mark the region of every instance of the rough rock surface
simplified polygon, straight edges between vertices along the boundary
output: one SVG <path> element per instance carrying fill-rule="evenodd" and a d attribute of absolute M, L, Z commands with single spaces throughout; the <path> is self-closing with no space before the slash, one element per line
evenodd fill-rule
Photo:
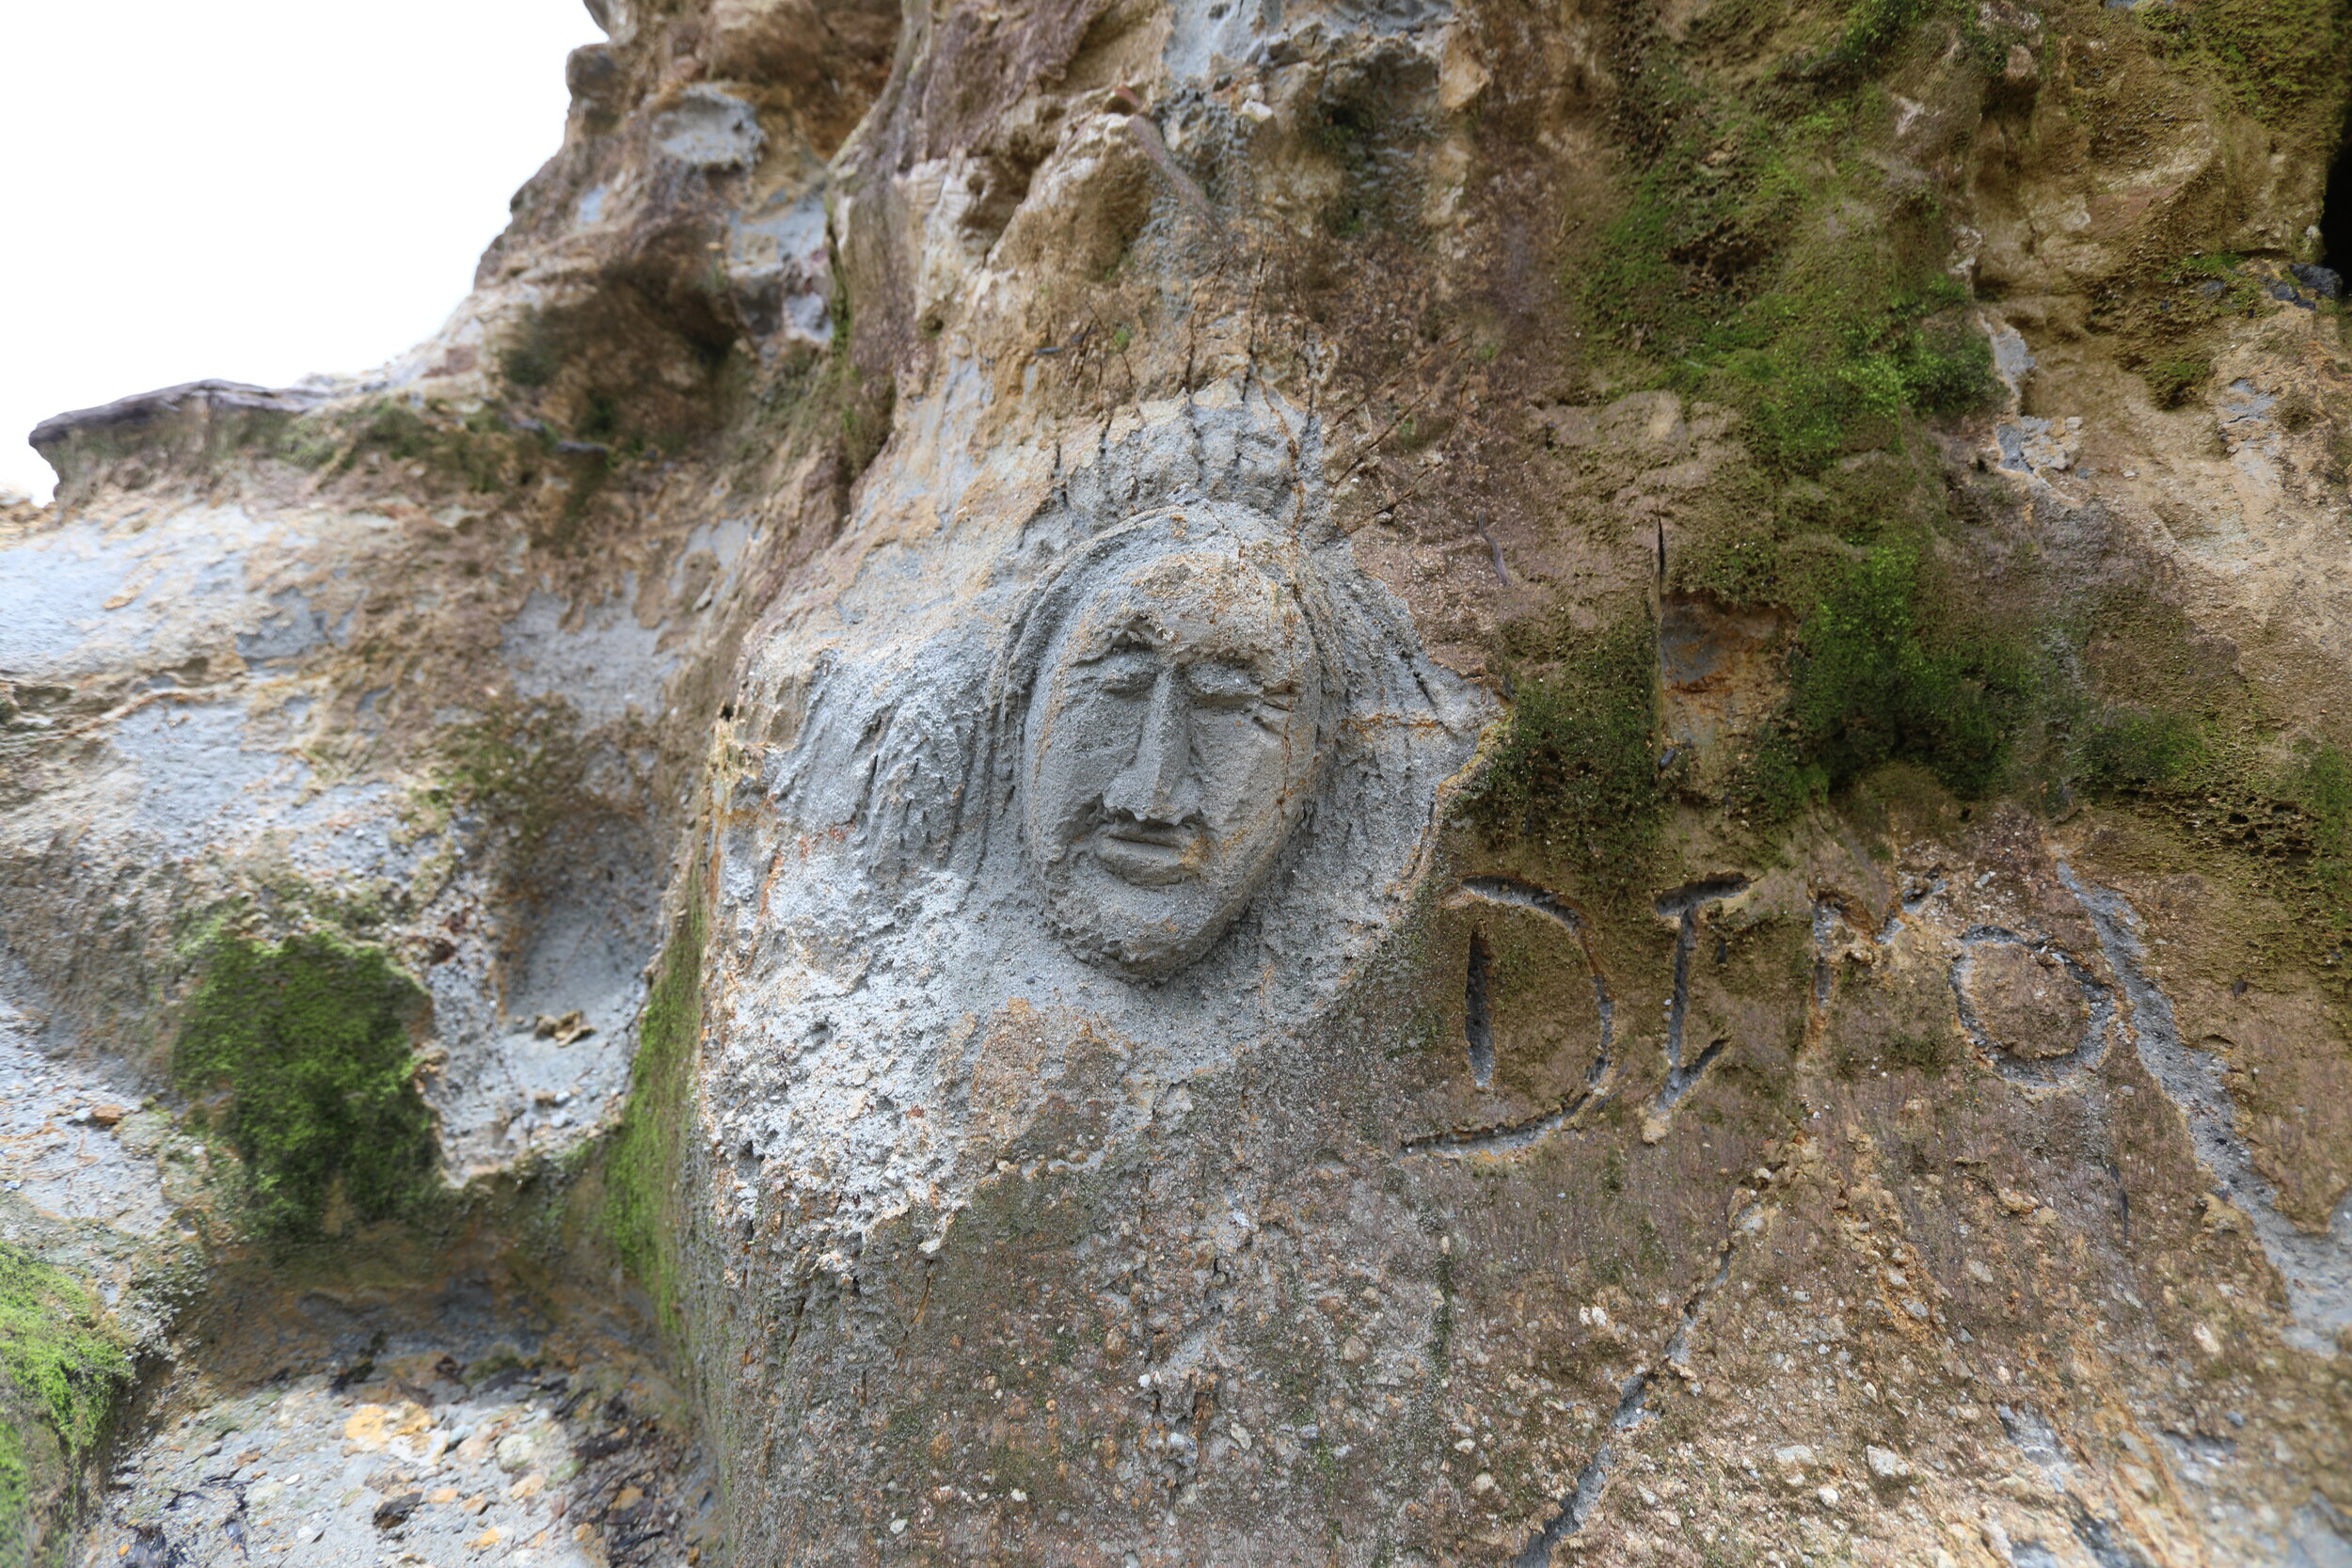
<path fill-rule="evenodd" d="M 566 133 L 441 334 L 377 372 L 284 390 L 196 382 L 44 423 L 58 500 L 0 507 L 0 1562 L 728 1562 L 2299 1564 L 2352 1562 L 2352 627 L 2346 100 L 2352 22 L 2338 0 L 1063 0 L 900 8 L 781 0 L 592 0 L 609 41 L 573 54 Z"/>

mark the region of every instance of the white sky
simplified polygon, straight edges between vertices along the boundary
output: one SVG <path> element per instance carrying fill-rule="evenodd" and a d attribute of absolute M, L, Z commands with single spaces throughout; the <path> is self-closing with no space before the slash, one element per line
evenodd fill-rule
<path fill-rule="evenodd" d="M 560 145 L 566 104 L 562 65 L 570 47 L 600 38 L 579 0 L 405 0 L 396 7 L 332 0 L 109 0 L 94 3 L 0 0 L 0 487 L 48 495 L 54 476 L 23 438 L 43 417 L 205 376 L 280 386 L 311 372 L 364 371 L 433 333 L 469 288 L 476 258 L 506 222 L 508 198 Z"/>

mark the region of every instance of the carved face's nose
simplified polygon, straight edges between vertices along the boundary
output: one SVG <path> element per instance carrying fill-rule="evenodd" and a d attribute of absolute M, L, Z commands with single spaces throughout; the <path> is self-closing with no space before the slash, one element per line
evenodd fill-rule
<path fill-rule="evenodd" d="M 1171 824 L 1184 821 L 1198 807 L 1190 774 L 1190 736 L 1178 671 L 1164 668 L 1154 680 L 1145 718 L 1130 761 L 1104 793 L 1104 805 L 1139 819 Z"/>

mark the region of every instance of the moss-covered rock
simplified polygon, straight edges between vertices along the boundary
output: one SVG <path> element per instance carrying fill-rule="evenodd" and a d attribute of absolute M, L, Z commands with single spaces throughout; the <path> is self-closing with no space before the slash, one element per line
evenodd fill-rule
<path fill-rule="evenodd" d="M 1669 796 L 1661 782 L 1657 742 L 1659 706 L 1654 622 L 1646 613 L 1635 613 L 1596 633 L 1529 626 L 1515 628 L 1509 643 L 1514 655 L 1514 697 L 1508 726 L 1489 760 L 1472 813 L 1492 840 L 1525 838 L 1543 847 L 1574 873 L 1611 892 L 1632 887 L 1646 874 Z"/>
<path fill-rule="evenodd" d="M 133 1385 L 133 1364 L 124 1340 L 104 1322 L 93 1298 L 79 1282 L 13 1244 L 0 1243 L 0 1568 L 26 1568 L 54 1560 L 58 1539 L 81 1501 L 84 1465 L 107 1433 L 119 1402 Z"/>
<path fill-rule="evenodd" d="M 265 942 L 223 930 L 203 945 L 199 980 L 184 1005 L 171 1063 L 182 1089 L 205 1101 L 219 1135 L 242 1160 L 252 1222 L 262 1231 L 294 1240 L 339 1228 L 344 1215 L 365 1223 L 412 1213 L 436 1189 L 432 1116 L 418 1089 L 414 1038 L 424 1009 L 423 993 L 385 950 L 321 930 Z"/>
<path fill-rule="evenodd" d="M 1995 391 L 1989 346 L 1966 317 L 1969 292 L 1944 270 L 1954 238 L 1949 215 L 1923 190 L 1886 181 L 1883 166 L 1893 104 L 1861 71 L 1893 51 L 1953 49 L 1970 60 L 1991 45 L 1944 8 L 1899 0 L 1855 5 L 1834 36 L 1820 39 L 1817 16 L 1773 3 L 1719 8 L 1698 25 L 1697 49 L 1677 53 L 1659 38 L 1625 108 L 1647 157 L 1595 244 L 1578 255 L 1572 283 L 1590 333 L 1629 356 L 1631 372 L 1742 409 L 1756 455 L 1788 474 L 1813 474 L 1845 453 L 1898 441 L 1905 420 L 1982 406 Z M 1775 68 L 1755 71 L 1753 49 L 1779 53 Z"/>
<path fill-rule="evenodd" d="M 645 1005 L 626 1110 L 608 1148 L 603 1168 L 605 1236 L 630 1272 L 651 1294 L 666 1329 L 675 1334 L 682 1326 L 677 1312 L 681 1200 L 679 1181 L 683 1137 L 692 1110 L 689 1099 L 703 1015 L 701 990 L 704 914 L 699 905 L 691 908 L 661 960 L 660 971 Z"/>
<path fill-rule="evenodd" d="M 1759 746 L 1747 785 L 1769 816 L 1784 816 L 1804 800 L 1836 790 L 1892 760 L 1915 762 L 1963 796 L 1978 796 L 2004 782 L 2014 739 L 2034 685 L 2032 667 L 2018 647 L 1989 640 L 1968 640 L 1931 625 L 1921 607 L 1919 557 L 1900 545 L 1884 545 L 1865 553 L 1815 606 L 1799 631 L 1791 664 L 1791 691 L 1781 723 Z"/>

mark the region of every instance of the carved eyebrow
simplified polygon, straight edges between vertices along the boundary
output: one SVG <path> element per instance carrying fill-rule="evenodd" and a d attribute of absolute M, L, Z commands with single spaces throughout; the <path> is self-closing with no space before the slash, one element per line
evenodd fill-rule
<path fill-rule="evenodd" d="M 1295 673 L 1269 668 L 1260 660 L 1211 659 L 1194 663 L 1187 669 L 1186 679 L 1198 691 L 1219 694 L 1239 694 L 1246 690 L 1265 698 L 1294 694 L 1299 686 Z"/>
<path fill-rule="evenodd" d="M 1091 663 L 1121 652 L 1155 650 L 1163 644 L 1146 617 L 1131 615 L 1106 627 L 1082 628 L 1073 641 L 1075 644 L 1068 656 L 1073 663 Z"/>

